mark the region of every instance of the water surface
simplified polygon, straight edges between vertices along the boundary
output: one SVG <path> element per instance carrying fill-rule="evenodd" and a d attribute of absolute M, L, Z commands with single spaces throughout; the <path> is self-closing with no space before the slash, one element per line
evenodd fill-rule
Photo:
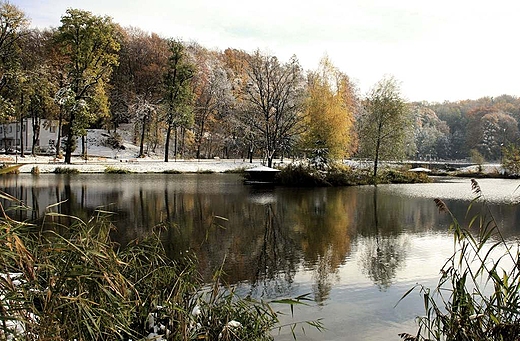
<path fill-rule="evenodd" d="M 423 313 L 419 293 L 410 296 L 394 307 L 401 296 L 416 283 L 432 287 L 436 286 L 439 270 L 453 250 L 453 243 L 448 231 L 451 222 L 447 215 L 439 212 L 433 201 L 435 197 L 444 200 L 452 212 L 462 222 L 480 211 L 481 205 L 476 203 L 468 214 L 468 205 L 474 197 L 469 179 L 438 178 L 434 184 L 365 186 L 342 188 L 273 188 L 244 186 L 238 175 L 210 174 L 167 175 L 163 174 L 93 174 L 71 175 L 43 174 L 39 176 L 22 175 L 2 177 L 3 189 L 35 208 L 28 218 L 41 218 L 47 206 L 59 202 L 63 203 L 51 209 L 86 218 L 99 207 L 116 213 L 112 218 L 117 228 L 113 236 L 122 244 L 144 236 L 157 226 L 166 227 L 163 237 L 169 253 L 174 256 L 193 251 L 200 261 L 202 273 L 209 281 L 213 272 L 223 264 L 227 282 L 239 285 L 239 292 L 267 300 L 309 293 L 315 302 L 295 310 L 294 320 L 288 315 L 284 321 L 322 318 L 327 330 L 321 333 L 308 328 L 299 340 L 399 340 L 398 332 L 415 332 L 414 318 Z M 481 179 L 479 183 L 490 210 L 508 238 L 515 239 L 519 234 L 517 221 L 520 217 L 517 204 L 520 194 L 516 190 L 520 182 L 511 180 Z M 293 339 L 288 330 L 275 335 L 277 340 Z M 287 307 L 276 307 L 288 313 Z"/>

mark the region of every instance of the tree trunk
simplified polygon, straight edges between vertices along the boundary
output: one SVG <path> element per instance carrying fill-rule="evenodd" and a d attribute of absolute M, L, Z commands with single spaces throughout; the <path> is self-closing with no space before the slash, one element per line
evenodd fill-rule
<path fill-rule="evenodd" d="M 86 136 L 82 136 L 82 155 L 84 159 L 87 159 L 87 147 Z"/>
<path fill-rule="evenodd" d="M 174 134 L 174 159 L 176 162 L 177 158 L 178 138 L 178 131 L 177 127 L 175 127 Z"/>
<path fill-rule="evenodd" d="M 375 152 L 374 165 L 373 178 L 375 185 L 377 182 L 377 175 L 379 156 L 380 145 L 381 141 L 379 137 L 376 142 L 376 148 Z"/>
<path fill-rule="evenodd" d="M 167 129 L 165 145 L 165 149 L 164 162 L 168 162 L 169 158 L 169 145 L 171 134 L 172 125 L 170 124 L 169 124 Z"/>
<path fill-rule="evenodd" d="M 4 137 L 4 154 L 7 155 L 8 153 L 7 135 L 7 131 L 6 130 L 8 125 L 3 125 Z"/>
<path fill-rule="evenodd" d="M 201 150 L 201 146 L 203 138 L 204 130 L 204 122 L 201 123 L 200 131 L 197 138 L 197 151 L 196 158 L 199 159 L 200 159 Z"/>
<path fill-rule="evenodd" d="M 146 128 L 146 116 L 144 116 L 142 122 L 141 138 L 140 142 L 140 146 L 139 157 L 144 157 L 144 143 Z"/>
<path fill-rule="evenodd" d="M 60 157 L 61 136 L 62 134 L 62 114 L 60 110 L 60 113 L 58 123 L 58 134 L 56 144 L 55 146 L 56 150 L 56 157 Z"/>
<path fill-rule="evenodd" d="M 32 116 L 32 125 L 33 133 L 32 142 L 31 153 L 34 157 L 36 153 L 35 151 L 37 141 L 39 140 L 40 132 L 40 119 L 37 117 Z"/>
<path fill-rule="evenodd" d="M 23 127 L 23 119 L 20 119 L 20 157 L 24 157 L 25 156 L 24 151 L 24 144 Z"/>
<path fill-rule="evenodd" d="M 64 162 L 67 164 L 71 164 L 71 159 L 72 149 L 74 145 L 74 140 L 73 142 L 74 136 L 72 126 L 73 123 L 75 118 L 73 113 L 71 113 L 71 115 L 68 126 L 67 139 L 65 149 L 65 158 Z"/>

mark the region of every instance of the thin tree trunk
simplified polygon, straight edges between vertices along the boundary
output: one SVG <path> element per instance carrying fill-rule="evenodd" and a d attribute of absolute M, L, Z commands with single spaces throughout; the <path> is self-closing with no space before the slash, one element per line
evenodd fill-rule
<path fill-rule="evenodd" d="M 71 164 L 71 158 L 72 150 L 74 143 L 73 138 L 74 140 L 74 136 L 72 127 L 72 123 L 73 123 L 75 118 L 73 113 L 71 113 L 71 116 L 69 122 L 68 128 L 66 145 L 65 152 L 65 158 L 64 162 L 67 164 Z"/>
<path fill-rule="evenodd" d="M 176 162 L 177 158 L 177 151 L 178 145 L 177 147 L 178 139 L 178 134 L 177 127 L 175 127 L 174 136 L 174 159 Z"/>
<path fill-rule="evenodd" d="M 82 136 L 82 154 L 83 158 L 87 159 L 87 147 L 86 136 Z"/>
<path fill-rule="evenodd" d="M 40 132 L 40 121 L 38 117 L 34 117 L 33 115 L 32 120 L 32 128 L 33 132 L 32 141 L 31 153 L 34 157 L 36 153 L 35 151 L 37 141 L 39 140 Z"/>
<path fill-rule="evenodd" d="M 25 157 L 24 150 L 24 144 L 23 127 L 23 119 L 20 119 L 20 157 Z"/>
<path fill-rule="evenodd" d="M 165 145 L 165 149 L 164 162 L 168 162 L 169 158 L 169 145 L 171 134 L 172 125 L 170 124 L 169 123 L 167 130 Z"/>
<path fill-rule="evenodd" d="M 144 144 L 146 128 L 146 114 L 143 118 L 142 123 L 141 138 L 140 142 L 140 146 L 139 157 L 144 157 Z"/>
<path fill-rule="evenodd" d="M 60 113 L 58 123 L 58 133 L 57 140 L 55 148 L 56 148 L 56 157 L 60 157 L 61 136 L 62 134 L 62 124 L 63 116 L 62 118 L 62 113 L 60 110 Z"/>

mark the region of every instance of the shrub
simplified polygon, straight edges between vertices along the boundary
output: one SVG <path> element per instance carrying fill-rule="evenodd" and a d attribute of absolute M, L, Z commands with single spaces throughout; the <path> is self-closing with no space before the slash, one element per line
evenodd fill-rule
<path fill-rule="evenodd" d="M 197 170 L 196 173 L 199 174 L 213 174 L 216 172 L 212 170 Z"/>
<path fill-rule="evenodd" d="M 427 174 L 423 172 L 415 172 L 403 171 L 392 169 L 385 169 L 379 176 L 379 183 L 391 183 L 395 184 L 410 183 L 424 183 L 431 182 L 431 180 Z"/>
<path fill-rule="evenodd" d="M 39 175 L 40 174 L 40 170 L 38 166 L 33 166 L 31 170 L 31 174 L 35 175 Z"/>
<path fill-rule="evenodd" d="M 342 186 L 361 185 L 365 185 L 370 183 L 371 174 L 369 175 L 368 171 L 362 170 L 357 170 L 347 166 L 340 164 L 333 164 L 325 174 L 325 180 L 329 183 L 334 186 Z"/>
<path fill-rule="evenodd" d="M 107 166 L 104 171 L 104 173 L 111 174 L 128 174 L 135 173 L 131 171 L 126 169 L 116 168 L 115 167 Z"/>
<path fill-rule="evenodd" d="M 59 174 L 77 174 L 81 172 L 77 169 L 68 167 L 57 167 L 54 169 L 54 173 Z"/>
<path fill-rule="evenodd" d="M 166 174 L 182 174 L 182 172 L 177 170 L 164 170 L 163 173 Z"/>
<path fill-rule="evenodd" d="M 324 174 L 317 171 L 308 166 L 301 164 L 290 164 L 283 168 L 278 174 L 276 180 L 279 183 L 283 185 L 292 186 L 310 187 L 315 186 L 331 186 L 324 178 Z"/>
<path fill-rule="evenodd" d="M 476 149 L 471 149 L 470 152 L 470 158 L 473 163 L 477 164 L 479 173 L 480 172 L 482 172 L 482 166 L 485 161 L 484 156 Z"/>
<path fill-rule="evenodd" d="M 514 145 L 509 145 L 503 149 L 503 166 L 505 170 L 509 175 L 514 176 L 520 176 L 520 148 Z"/>

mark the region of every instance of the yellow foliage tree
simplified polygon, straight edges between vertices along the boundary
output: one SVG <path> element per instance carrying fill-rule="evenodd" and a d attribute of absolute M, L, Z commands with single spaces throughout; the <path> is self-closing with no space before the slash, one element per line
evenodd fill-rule
<path fill-rule="evenodd" d="M 357 104 L 357 98 L 355 89 L 349 77 L 332 64 L 326 55 L 320 62 L 318 70 L 310 72 L 308 76 L 308 92 L 306 102 L 304 120 L 305 120 L 306 130 L 302 138 L 303 148 L 311 153 L 320 150 L 325 152 L 329 160 L 338 159 L 349 156 L 357 148 L 357 138 L 354 128 L 354 114 Z"/>

